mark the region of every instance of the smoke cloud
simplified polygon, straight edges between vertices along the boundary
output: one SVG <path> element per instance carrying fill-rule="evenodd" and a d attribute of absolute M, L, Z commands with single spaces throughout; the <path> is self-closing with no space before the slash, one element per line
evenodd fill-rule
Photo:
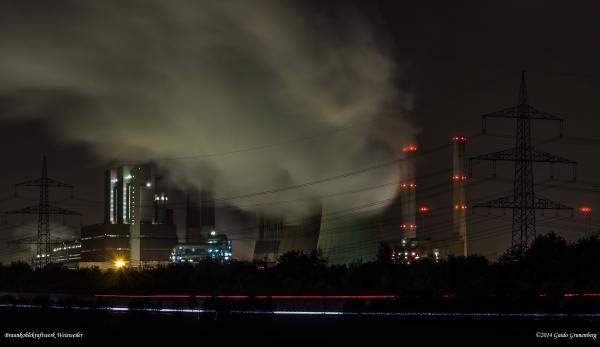
<path fill-rule="evenodd" d="M 331 16 L 297 6 L 302 2 L 270 1 L 109 1 L 54 1 L 50 2 L 4 1 L 0 5 L 0 117 L 5 121 L 44 119 L 60 141 L 86 143 L 102 162 L 134 162 L 154 160 L 166 171 L 169 182 L 179 187 L 211 188 L 222 201 L 248 211 L 263 211 L 291 218 L 303 216 L 323 200 L 324 209 L 333 211 L 391 199 L 397 192 L 393 185 L 357 193 L 328 196 L 398 180 L 402 174 L 396 164 L 359 174 L 293 189 L 280 189 L 350 172 L 391 160 L 401 155 L 400 148 L 412 140 L 416 130 L 406 120 L 405 114 L 411 109 L 411 96 L 397 87 L 399 72 L 374 31 L 356 14 Z M 278 192 L 244 197 L 239 196 L 274 189 Z"/>

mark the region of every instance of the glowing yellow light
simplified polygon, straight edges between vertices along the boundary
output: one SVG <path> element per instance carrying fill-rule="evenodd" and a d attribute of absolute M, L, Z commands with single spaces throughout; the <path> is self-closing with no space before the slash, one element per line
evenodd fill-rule
<path fill-rule="evenodd" d="M 115 267 L 118 269 L 119 269 L 125 266 L 125 261 L 121 259 L 117 259 L 114 263 L 115 263 Z"/>

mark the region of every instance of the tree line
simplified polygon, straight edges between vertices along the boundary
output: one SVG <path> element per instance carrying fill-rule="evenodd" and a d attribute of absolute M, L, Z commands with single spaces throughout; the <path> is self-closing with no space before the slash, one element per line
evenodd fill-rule
<path fill-rule="evenodd" d="M 453 257 L 436 261 L 427 258 L 408 264 L 394 264 L 382 251 L 376 260 L 343 265 L 332 265 L 318 252 L 306 253 L 292 252 L 282 255 L 274 267 L 262 268 L 253 263 L 236 261 L 224 264 L 208 261 L 195 266 L 183 264 L 139 271 L 127 269 L 101 271 L 97 269 L 68 270 L 54 263 L 40 270 L 33 270 L 27 263 L 0 264 L 0 292 L 84 294 L 111 293 L 156 293 L 226 295 L 337 295 L 386 294 L 420 297 L 451 295 L 467 297 L 560 295 L 566 293 L 591 293 L 600 292 L 600 238 L 596 236 L 586 237 L 571 243 L 553 233 L 537 237 L 523 254 L 515 255 L 507 252 L 495 262 L 481 256 Z"/>

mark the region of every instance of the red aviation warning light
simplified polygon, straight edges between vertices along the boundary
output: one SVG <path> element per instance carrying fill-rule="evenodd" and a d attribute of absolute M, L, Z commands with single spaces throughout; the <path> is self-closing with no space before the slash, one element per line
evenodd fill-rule
<path fill-rule="evenodd" d="M 459 205 L 454 205 L 454 209 L 457 210 L 466 210 L 467 208 L 467 206 L 466 205 L 458 204 Z"/>
<path fill-rule="evenodd" d="M 427 212 L 431 210 L 427 207 L 420 207 L 419 210 L 421 212 Z"/>
<path fill-rule="evenodd" d="M 584 215 L 584 229 L 586 233 L 588 229 L 588 215 L 591 211 L 592 210 L 591 207 L 584 206 L 579 208 L 579 211 L 583 213 Z"/>
<path fill-rule="evenodd" d="M 414 183 L 401 183 L 400 186 L 402 188 L 416 188 L 416 184 Z"/>
<path fill-rule="evenodd" d="M 452 140 L 457 142 L 461 141 L 460 142 L 466 141 L 466 137 L 464 136 L 455 136 L 451 138 L 453 139 Z"/>
<path fill-rule="evenodd" d="M 456 175 L 451 178 L 455 181 L 463 181 L 467 180 L 467 176 L 461 175 L 463 176 Z"/>
<path fill-rule="evenodd" d="M 417 150 L 417 146 L 415 145 L 410 145 L 403 147 L 402 151 L 405 152 L 416 152 Z"/>

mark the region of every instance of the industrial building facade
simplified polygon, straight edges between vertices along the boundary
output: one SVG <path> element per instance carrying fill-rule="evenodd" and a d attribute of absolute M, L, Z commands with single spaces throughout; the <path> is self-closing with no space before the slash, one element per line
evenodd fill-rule
<path fill-rule="evenodd" d="M 81 243 L 78 241 L 66 241 L 54 246 L 51 252 L 51 263 L 61 264 L 66 267 L 70 269 L 77 269 L 81 260 Z"/>
<path fill-rule="evenodd" d="M 222 234 L 215 238 L 215 206 L 212 192 L 205 190 L 187 193 L 184 242 L 178 242 L 172 211 L 168 206 L 168 194 L 157 190 L 157 183 L 152 166 L 148 165 L 123 166 L 109 170 L 105 173 L 104 223 L 83 227 L 81 235 L 81 267 L 97 266 L 101 268 L 111 268 L 117 259 L 123 260 L 131 268 L 142 268 L 184 262 L 197 264 L 204 259 L 229 260 L 232 256 L 231 241 Z M 452 137 L 454 149 L 452 183 L 452 231 L 450 237 L 442 240 L 433 240 L 425 236 L 418 222 L 416 159 L 417 145 L 403 147 L 405 156 L 401 163 L 402 180 L 398 183 L 397 208 L 394 212 L 398 221 L 394 233 L 374 241 L 382 232 L 385 220 L 380 213 L 356 218 L 330 218 L 324 216 L 320 205 L 307 217 L 294 221 L 287 221 L 282 218 L 261 214 L 257 215 L 258 232 L 252 259 L 267 266 L 275 264 L 282 254 L 292 251 L 310 252 L 319 248 L 331 263 L 348 263 L 359 260 L 368 261 L 374 259 L 380 242 L 390 244 L 394 261 L 409 262 L 428 257 L 438 258 L 452 255 L 467 256 L 466 187 L 465 136 Z"/>
<path fill-rule="evenodd" d="M 81 260 L 80 267 L 98 267 L 103 269 L 113 267 L 116 261 L 120 261 L 133 268 L 143 268 L 169 264 L 172 250 L 178 241 L 172 211 L 167 207 L 168 197 L 166 193 L 157 191 L 153 167 L 149 165 L 123 166 L 106 171 L 105 180 L 104 223 L 82 227 L 81 237 Z"/>
<path fill-rule="evenodd" d="M 211 231 L 208 238 L 205 241 L 196 243 L 186 243 L 178 244 L 172 251 L 171 258 L 171 262 L 175 264 L 188 264 L 197 265 L 205 261 L 228 262 L 232 257 L 232 242 L 223 234 L 217 234 L 216 231 Z"/>
<path fill-rule="evenodd" d="M 81 231 L 81 260 L 80 267 L 84 268 L 88 267 L 111 268 L 115 260 L 122 259 L 129 259 L 130 255 L 130 226 L 127 224 L 96 224 L 94 225 L 84 226 Z"/>

